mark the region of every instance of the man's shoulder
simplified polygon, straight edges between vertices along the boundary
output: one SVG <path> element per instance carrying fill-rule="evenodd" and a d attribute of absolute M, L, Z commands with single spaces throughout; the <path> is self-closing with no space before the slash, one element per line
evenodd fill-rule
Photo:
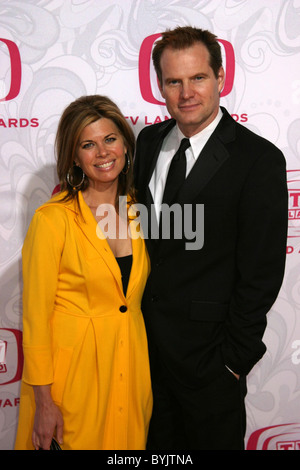
<path fill-rule="evenodd" d="M 259 134 L 259 130 L 250 124 L 246 125 L 240 123 L 235 121 L 229 113 L 223 108 L 222 108 L 224 116 L 224 124 L 221 129 L 222 134 L 227 133 L 229 127 L 234 132 L 231 135 L 238 145 L 243 144 L 243 148 L 253 151 L 253 148 L 269 149 L 274 151 L 281 152 L 276 145 L 267 139 L 263 136 Z"/>
<path fill-rule="evenodd" d="M 246 145 L 248 144 L 253 150 L 253 148 L 265 150 L 270 150 L 277 153 L 282 153 L 280 149 L 272 142 L 263 136 L 259 134 L 259 131 L 254 128 L 250 127 L 237 123 L 236 124 L 237 134 L 237 138 L 243 141 Z"/>

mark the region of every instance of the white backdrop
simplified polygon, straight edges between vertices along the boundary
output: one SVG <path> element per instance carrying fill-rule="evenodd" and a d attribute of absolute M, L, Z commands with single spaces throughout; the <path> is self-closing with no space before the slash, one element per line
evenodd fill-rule
<path fill-rule="evenodd" d="M 0 318 L 0 449 L 13 449 L 18 413 L 20 378 L 22 369 L 21 336 L 22 303 L 21 254 L 22 243 L 34 210 L 49 198 L 57 182 L 53 144 L 58 120 L 63 110 L 71 101 L 84 94 L 105 94 L 115 101 L 128 119 L 137 135 L 143 126 L 169 117 L 159 95 L 148 53 L 153 39 L 148 37 L 179 25 L 191 25 L 211 30 L 221 38 L 228 79 L 226 92 L 221 99 L 221 104 L 243 124 L 272 141 L 284 152 L 287 162 L 290 199 L 286 273 L 280 294 L 268 317 L 268 327 L 264 336 L 268 351 L 248 376 L 247 421 L 246 449 L 300 449 L 300 154 L 300 0 L 19 0 L 1 0 L 0 7 L 0 250 L 1 301 Z"/>

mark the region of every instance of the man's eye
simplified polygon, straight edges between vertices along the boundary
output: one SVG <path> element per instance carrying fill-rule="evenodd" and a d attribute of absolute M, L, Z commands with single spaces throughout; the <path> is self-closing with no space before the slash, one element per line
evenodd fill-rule
<path fill-rule="evenodd" d="M 167 84 L 173 86 L 171 85 L 176 85 L 180 82 L 177 80 L 171 80 L 168 82 L 169 83 Z"/>

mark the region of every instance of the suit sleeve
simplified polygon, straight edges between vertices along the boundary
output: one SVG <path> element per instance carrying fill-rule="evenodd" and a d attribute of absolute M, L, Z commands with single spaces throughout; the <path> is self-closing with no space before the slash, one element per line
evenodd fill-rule
<path fill-rule="evenodd" d="M 60 260 L 63 247 L 63 231 L 59 231 L 59 217 L 54 222 L 46 215 L 47 211 L 37 211 L 33 218 L 26 236 L 22 251 L 23 271 L 23 343 L 24 359 L 23 380 L 27 383 L 33 385 L 44 385 L 53 383 L 52 343 L 51 332 L 51 318 L 53 311 L 58 280 Z"/>
<path fill-rule="evenodd" d="M 239 374 L 247 374 L 264 353 L 266 349 L 262 339 L 266 325 L 266 315 L 275 301 L 283 280 L 285 264 L 288 214 L 288 194 L 287 189 L 285 160 L 281 152 L 276 147 L 272 146 L 257 159 L 248 176 L 240 202 L 238 216 L 238 240 L 236 254 L 236 264 L 237 272 L 236 287 L 230 303 L 230 312 L 226 325 L 226 339 L 223 345 L 223 355 L 225 363 L 230 369 Z"/>
<path fill-rule="evenodd" d="M 140 133 L 137 138 L 136 144 L 136 148 L 134 162 L 134 167 L 133 171 L 134 175 L 134 180 L 135 188 L 139 193 L 140 185 L 140 181 L 141 177 L 140 173 L 141 169 L 141 160 L 143 153 L 143 149 L 142 151 L 143 145 L 143 137 L 145 133 L 145 129 L 143 129 Z"/>

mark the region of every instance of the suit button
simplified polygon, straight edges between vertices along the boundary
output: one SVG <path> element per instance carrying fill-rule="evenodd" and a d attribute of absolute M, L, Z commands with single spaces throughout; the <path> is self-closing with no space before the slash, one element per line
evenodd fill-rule
<path fill-rule="evenodd" d="M 151 299 L 153 303 L 154 302 L 156 302 L 160 299 L 159 298 L 157 295 L 153 295 Z"/>
<path fill-rule="evenodd" d="M 127 311 L 127 307 L 125 305 L 121 305 L 123 306 L 120 306 L 119 310 L 121 313 L 125 313 Z"/>

